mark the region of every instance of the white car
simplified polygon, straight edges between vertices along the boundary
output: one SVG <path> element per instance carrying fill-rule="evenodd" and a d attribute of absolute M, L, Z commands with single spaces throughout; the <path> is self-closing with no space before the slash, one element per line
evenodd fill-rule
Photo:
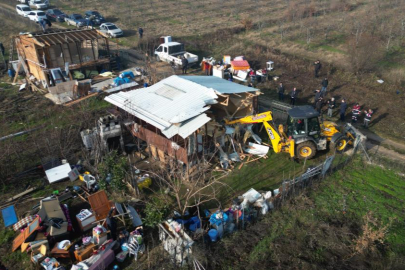
<path fill-rule="evenodd" d="M 48 8 L 48 4 L 45 3 L 40 0 L 30 0 L 29 2 L 29 6 L 34 8 L 39 9 L 41 10 L 46 9 Z"/>
<path fill-rule="evenodd" d="M 123 36 L 123 31 L 114 24 L 112 23 L 104 23 L 100 25 L 100 31 L 111 37 L 116 37 Z"/>
<path fill-rule="evenodd" d="M 28 16 L 26 15 L 32 11 L 30 7 L 26 5 L 20 4 L 18 5 L 16 5 L 16 10 L 18 14 L 22 16 L 26 17 Z"/>
<path fill-rule="evenodd" d="M 43 11 L 37 10 L 39 11 L 32 11 L 27 14 L 27 17 L 31 20 L 37 22 L 41 21 L 39 20 L 47 19 L 45 12 Z"/>

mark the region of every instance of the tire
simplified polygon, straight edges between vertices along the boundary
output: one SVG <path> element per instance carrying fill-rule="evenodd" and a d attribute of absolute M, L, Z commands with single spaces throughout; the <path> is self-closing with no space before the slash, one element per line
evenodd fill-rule
<path fill-rule="evenodd" d="M 348 137 L 343 135 L 344 136 L 339 137 L 334 143 L 331 143 L 332 149 L 335 149 L 336 152 L 340 153 L 344 152 L 347 146 L 349 141 Z"/>
<path fill-rule="evenodd" d="M 310 141 L 305 141 L 305 142 L 298 144 L 296 150 L 296 154 L 298 158 L 302 160 L 305 159 L 311 159 L 315 156 L 317 149 L 316 151 L 316 147 L 314 143 Z"/>

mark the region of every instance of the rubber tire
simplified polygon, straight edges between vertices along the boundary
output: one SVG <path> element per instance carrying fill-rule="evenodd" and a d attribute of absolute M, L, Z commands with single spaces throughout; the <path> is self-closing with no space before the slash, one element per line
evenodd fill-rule
<path fill-rule="evenodd" d="M 306 142 L 301 143 L 297 145 L 296 150 L 296 154 L 298 158 L 298 159 L 305 160 L 303 159 L 308 159 L 308 160 L 313 158 L 316 154 L 316 147 L 314 143 L 310 141 L 306 141 Z M 304 156 L 300 154 L 304 147 L 306 148 L 310 148 L 311 152 L 308 156 Z"/>
<path fill-rule="evenodd" d="M 349 137 L 342 135 L 344 136 L 339 137 L 334 143 L 331 143 L 332 149 L 336 149 L 334 150 L 338 153 L 343 153 L 347 147 L 349 139 L 347 138 Z M 345 144 L 342 149 L 341 146 L 342 141 L 345 141 Z"/>

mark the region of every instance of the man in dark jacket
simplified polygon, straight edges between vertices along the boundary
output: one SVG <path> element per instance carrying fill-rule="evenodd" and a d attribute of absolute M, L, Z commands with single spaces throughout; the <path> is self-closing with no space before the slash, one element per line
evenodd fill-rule
<path fill-rule="evenodd" d="M 326 93 L 328 85 L 328 79 L 326 78 L 324 78 L 321 84 L 322 85 L 321 92 L 323 97 L 327 96 L 326 95 Z"/>
<path fill-rule="evenodd" d="M 143 37 L 143 32 L 144 32 L 143 28 L 139 27 L 138 31 L 140 39 L 141 38 Z"/>
<path fill-rule="evenodd" d="M 318 60 L 314 62 L 314 65 L 315 77 L 318 77 L 318 74 L 322 66 L 319 60 Z"/>
<path fill-rule="evenodd" d="M 295 89 L 295 86 L 290 94 L 290 104 L 294 106 L 297 98 L 298 93 L 296 87 Z"/>
<path fill-rule="evenodd" d="M 319 89 L 315 90 L 314 105 L 315 106 L 317 102 L 322 96 L 322 95 Z"/>
<path fill-rule="evenodd" d="M 4 58 L 5 54 L 5 49 L 2 43 L 0 41 L 0 51 Z"/>
<path fill-rule="evenodd" d="M 284 96 L 285 88 L 282 82 L 281 81 L 278 87 L 279 102 L 280 101 L 284 101 Z"/>
<path fill-rule="evenodd" d="M 323 99 L 321 96 L 317 101 L 315 107 L 319 114 L 321 114 L 322 110 L 323 103 Z"/>
<path fill-rule="evenodd" d="M 342 102 L 340 106 L 340 119 L 343 123 L 345 120 L 345 114 L 347 107 L 347 102 L 346 104 L 345 99 L 342 99 Z"/>
<path fill-rule="evenodd" d="M 187 73 L 188 61 L 183 55 L 182 60 L 182 70 L 183 74 L 186 74 Z"/>

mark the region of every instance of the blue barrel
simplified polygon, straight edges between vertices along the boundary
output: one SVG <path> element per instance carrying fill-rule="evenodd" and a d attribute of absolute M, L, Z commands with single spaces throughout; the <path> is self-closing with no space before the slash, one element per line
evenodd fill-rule
<path fill-rule="evenodd" d="M 216 242 L 218 238 L 218 231 L 215 229 L 210 229 L 208 232 L 208 234 L 212 242 Z"/>

